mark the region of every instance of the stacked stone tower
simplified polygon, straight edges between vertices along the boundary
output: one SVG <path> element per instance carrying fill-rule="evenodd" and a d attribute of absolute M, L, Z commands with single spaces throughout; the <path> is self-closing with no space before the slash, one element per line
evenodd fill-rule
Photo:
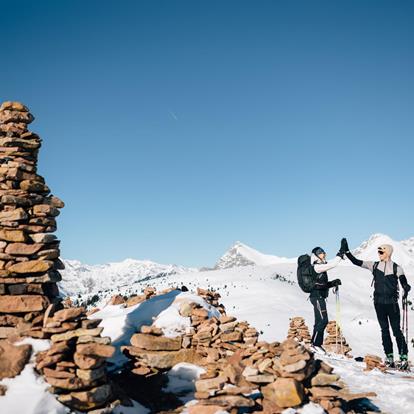
<path fill-rule="evenodd" d="M 56 283 L 62 279 L 58 269 L 63 269 L 63 264 L 59 259 L 59 242 L 53 233 L 56 229 L 56 217 L 64 204 L 60 199 L 51 195 L 43 177 L 37 174 L 37 160 L 41 139 L 27 128 L 34 118 L 25 106 L 16 102 L 5 102 L 0 107 L 0 338 L 23 334 L 38 337 L 45 337 L 40 324 L 45 310 L 56 301 L 59 292 Z"/>

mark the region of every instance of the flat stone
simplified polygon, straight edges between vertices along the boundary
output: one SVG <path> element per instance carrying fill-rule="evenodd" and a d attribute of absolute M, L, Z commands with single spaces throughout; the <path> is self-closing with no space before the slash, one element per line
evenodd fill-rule
<path fill-rule="evenodd" d="M 11 313 L 32 312 L 41 311 L 47 308 L 49 304 L 49 300 L 45 296 L 37 295 L 2 295 L 0 298 L 0 312 L 7 313 Z"/>
<path fill-rule="evenodd" d="M 238 331 L 234 331 L 229 333 L 224 333 L 220 335 L 220 340 L 221 338 L 222 342 L 238 342 L 242 341 L 242 333 Z"/>
<path fill-rule="evenodd" d="M 48 356 L 44 356 L 37 362 L 36 366 L 37 370 L 41 370 L 46 367 L 48 367 L 57 363 L 61 361 L 65 358 L 65 354 L 63 353 L 60 353 Z"/>
<path fill-rule="evenodd" d="M 89 335 L 85 335 L 83 336 L 79 336 L 77 342 L 78 344 L 85 343 L 95 342 L 95 343 L 107 345 L 111 344 L 111 338 L 109 337 L 96 337 Z"/>
<path fill-rule="evenodd" d="M 18 209 L 12 210 L 0 211 L 0 223 L 5 222 L 11 222 L 15 221 L 26 220 L 28 217 L 26 212 L 21 208 L 16 208 Z"/>
<path fill-rule="evenodd" d="M 86 384 L 85 383 L 84 381 L 77 377 L 71 378 L 63 378 L 47 377 L 46 375 L 45 379 L 47 383 L 55 387 L 67 390 L 78 390 L 84 388 Z"/>
<path fill-rule="evenodd" d="M 23 230 L 5 229 L 0 229 L 0 240 L 3 240 L 13 242 L 25 242 L 26 240 L 26 236 L 24 231 Z"/>
<path fill-rule="evenodd" d="M 340 395 L 340 391 L 332 387 L 327 386 L 323 387 L 315 387 L 315 386 L 309 389 L 313 396 L 313 397 L 318 398 L 328 398 L 339 397 Z"/>
<path fill-rule="evenodd" d="M 38 233 L 36 234 L 31 234 L 29 235 L 30 239 L 34 241 L 36 243 L 49 244 L 57 241 L 57 237 L 55 235 L 48 233 Z"/>
<path fill-rule="evenodd" d="M 74 378 L 75 376 L 75 374 L 67 371 L 55 370 L 45 367 L 43 370 L 43 374 L 48 377 L 61 378 L 59 379 Z"/>
<path fill-rule="evenodd" d="M 147 334 L 159 336 L 163 334 L 163 333 L 162 329 L 152 325 L 150 326 L 146 325 L 142 325 L 140 330 L 142 334 Z"/>
<path fill-rule="evenodd" d="M 275 376 L 274 375 L 266 374 L 258 374 L 260 375 L 247 376 L 245 377 L 247 381 L 254 383 L 258 383 L 260 384 L 271 383 L 275 380 Z"/>
<path fill-rule="evenodd" d="M 69 308 L 63 309 L 58 311 L 53 314 L 53 320 L 61 322 L 75 319 L 85 313 L 85 308 L 83 307 L 79 307 L 77 308 Z"/>
<path fill-rule="evenodd" d="M 115 352 L 115 347 L 110 345 L 106 345 L 95 343 L 89 343 L 85 344 L 78 344 L 76 348 L 76 352 L 83 355 L 92 355 L 100 357 L 108 358 L 112 357 Z"/>
<path fill-rule="evenodd" d="M 182 349 L 178 351 L 147 351 L 132 346 L 130 347 L 123 347 L 122 349 L 130 354 L 130 355 L 138 357 L 143 363 L 145 365 L 155 368 L 162 369 L 166 369 L 171 368 L 175 365 L 181 362 L 185 362 L 197 364 L 201 364 L 203 360 L 202 356 L 194 349 Z"/>
<path fill-rule="evenodd" d="M 219 318 L 219 322 L 222 324 L 225 324 L 231 322 L 236 321 L 236 318 L 233 316 L 223 315 Z"/>
<path fill-rule="evenodd" d="M 1 283 L 9 284 L 30 283 L 51 283 L 58 282 L 62 280 L 61 274 L 57 271 L 49 271 L 43 275 L 37 276 L 29 276 L 7 277 L 3 277 L 2 278 L 0 274 L 1 280 L 0 278 Z"/>
<path fill-rule="evenodd" d="M 43 273 L 49 270 L 53 266 L 52 262 L 40 260 L 28 260 L 30 261 L 21 262 L 13 265 L 8 268 L 8 271 L 12 274 L 20 274 Z"/>
<path fill-rule="evenodd" d="M 105 376 L 106 372 L 105 373 L 105 369 L 103 366 L 96 369 L 77 369 L 76 371 L 76 375 L 81 379 L 85 381 L 94 381 L 101 378 Z"/>
<path fill-rule="evenodd" d="M 333 385 L 340 379 L 339 375 L 333 374 L 319 373 L 314 377 L 312 378 L 311 383 L 312 386 L 322 386 Z"/>
<path fill-rule="evenodd" d="M 86 391 L 72 392 L 68 394 L 62 394 L 57 397 L 60 402 L 71 407 L 72 408 L 85 411 L 98 407 L 103 406 L 111 398 L 112 394 L 111 388 L 109 384 L 105 384 Z"/>
<path fill-rule="evenodd" d="M 223 406 L 229 409 L 235 407 L 252 407 L 256 404 L 253 399 L 242 396 L 236 395 L 238 396 L 230 395 L 224 395 L 222 396 L 218 396 L 210 397 L 209 399 L 200 401 L 202 405 L 216 405 Z"/>
<path fill-rule="evenodd" d="M 131 344 L 136 347 L 152 351 L 173 351 L 181 349 L 181 337 L 171 338 L 166 337 L 162 336 L 158 336 L 142 334 L 138 333 L 131 337 Z"/>
<path fill-rule="evenodd" d="M 10 343 L 6 340 L 0 340 L 0 380 L 6 378 L 12 378 L 20 374 L 23 369 L 29 360 L 31 355 L 32 350 L 32 346 L 28 344 L 20 345 L 14 345 Z"/>
<path fill-rule="evenodd" d="M 41 244 L 13 243 L 11 243 L 5 248 L 5 253 L 12 255 L 21 256 L 30 256 L 38 252 L 38 251 L 45 245 Z"/>
<path fill-rule="evenodd" d="M 195 387 L 197 392 L 204 392 L 217 389 L 221 389 L 224 384 L 226 383 L 227 379 L 227 378 L 223 376 L 219 376 L 214 378 L 208 379 L 202 379 L 195 382 Z"/>
<path fill-rule="evenodd" d="M 283 370 L 290 373 L 294 373 L 303 370 L 306 366 L 307 364 L 305 360 L 300 360 L 295 363 L 288 365 L 283 366 Z"/>
<path fill-rule="evenodd" d="M 95 356 L 87 355 L 83 355 L 76 352 L 74 354 L 74 361 L 76 365 L 80 368 L 85 370 L 97 368 L 101 366 L 105 360 L 104 358 Z"/>
<path fill-rule="evenodd" d="M 70 339 L 73 338 L 86 335 L 99 336 L 103 330 L 103 327 L 97 327 L 99 328 L 88 329 L 80 328 L 72 331 L 68 331 L 64 333 L 60 334 L 56 334 L 51 336 L 51 341 L 54 342 L 65 341 Z"/>
<path fill-rule="evenodd" d="M 304 389 L 302 384 L 294 379 L 286 378 L 278 378 L 275 382 L 268 385 L 262 388 L 262 393 L 265 399 L 272 401 L 280 407 L 285 408 L 290 407 L 294 407 L 300 405 L 304 399 Z"/>

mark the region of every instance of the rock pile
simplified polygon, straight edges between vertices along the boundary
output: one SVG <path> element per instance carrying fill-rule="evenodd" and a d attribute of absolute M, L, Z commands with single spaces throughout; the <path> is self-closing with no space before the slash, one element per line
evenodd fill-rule
<path fill-rule="evenodd" d="M 294 317 L 290 318 L 290 322 L 289 327 L 287 338 L 290 339 L 294 339 L 301 343 L 310 344 L 311 342 L 311 337 L 308 326 L 307 326 L 303 317 Z"/>
<path fill-rule="evenodd" d="M 250 327 L 247 322 L 238 322 L 235 318 L 223 314 L 219 317 L 209 317 L 209 311 L 196 303 L 183 302 L 180 307 L 181 316 L 190 318 L 191 326 L 187 328 L 185 334 L 170 339 L 164 336 L 162 330 L 154 326 L 141 326 L 141 332 L 131 336 L 131 346 L 123 347 L 123 352 L 135 362 L 133 372 L 139 375 L 151 375 L 163 369 L 169 369 L 174 365 L 180 362 L 189 362 L 201 364 L 212 363 L 232 355 L 236 350 L 253 346 L 257 341 L 258 333 L 256 329 Z"/>
<path fill-rule="evenodd" d="M 281 344 L 277 343 L 258 342 L 258 332 L 247 324 L 223 313 L 219 316 L 210 317 L 208 310 L 195 303 L 183 302 L 180 307 L 180 315 L 190 318 L 191 326 L 187 328 L 185 334 L 172 338 L 165 337 L 161 329 L 155 326 L 141 326 L 141 332 L 131 337 L 131 345 L 123 348 L 124 353 L 133 361 L 132 373 L 142 376 L 152 376 L 160 370 L 166 370 L 180 362 L 190 362 L 204 367 L 205 371 L 195 383 L 197 403 L 187 409 L 190 414 L 213 413 L 221 410 L 230 412 L 281 413 L 286 407 L 297 407 L 309 401 L 317 402 L 330 414 L 339 414 L 347 411 L 346 406 L 348 400 L 367 397 L 371 394 L 350 394 L 338 376 L 332 373 L 333 369 L 325 363 L 314 359 L 313 354 L 295 338 L 290 338 Z M 303 319 L 291 318 L 295 321 L 291 326 L 303 330 Z"/>
<path fill-rule="evenodd" d="M 342 333 L 340 328 L 335 321 L 330 321 L 327 326 L 326 330 L 327 334 L 324 341 L 324 347 L 326 351 L 331 352 L 338 354 L 344 355 L 348 355 L 352 349 L 350 347 Z"/>
<path fill-rule="evenodd" d="M 84 308 L 65 308 L 45 316 L 43 331 L 50 336 L 51 346 L 47 351 L 40 352 L 36 356 L 36 369 L 44 375 L 45 379 L 51 386 L 50 391 L 57 394 L 59 401 L 73 409 L 87 411 L 108 405 L 109 401 L 113 400 L 111 387 L 108 383 L 106 372 L 106 358 L 111 357 L 115 351 L 114 347 L 110 345 L 110 338 L 100 336 L 103 328 L 99 327 L 100 319 L 87 319 Z"/>
<path fill-rule="evenodd" d="M 219 293 L 212 290 L 208 289 L 197 288 L 197 295 L 203 298 L 206 302 L 212 306 L 213 306 L 221 313 L 225 313 L 225 309 L 224 305 L 219 303 L 221 296 Z"/>
<path fill-rule="evenodd" d="M 31 329 L 41 322 L 43 313 L 59 294 L 56 283 L 62 279 L 58 270 L 63 268 L 63 264 L 59 259 L 59 240 L 52 234 L 56 229 L 56 217 L 64 204 L 60 199 L 51 195 L 43 177 L 37 174 L 37 158 L 42 139 L 28 130 L 28 126 L 34 119 L 26 107 L 18 102 L 5 102 L 0 107 L 0 278 L 0 339 L 15 335 L 32 335 L 38 337 L 40 329 Z"/>
<path fill-rule="evenodd" d="M 370 371 L 374 369 L 378 369 L 383 371 L 387 369 L 386 368 L 384 364 L 381 357 L 375 355 L 371 355 L 369 354 L 364 357 L 364 362 L 366 363 L 366 367 L 365 369 L 366 371 Z"/>

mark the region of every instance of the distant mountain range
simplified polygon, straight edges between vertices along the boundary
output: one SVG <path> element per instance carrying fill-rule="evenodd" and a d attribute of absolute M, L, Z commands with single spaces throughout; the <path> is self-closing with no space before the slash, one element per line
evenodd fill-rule
<path fill-rule="evenodd" d="M 177 274 L 184 274 L 207 270 L 217 270 L 248 266 L 269 266 L 287 263 L 295 263 L 297 258 L 288 258 L 264 254 L 240 242 L 236 242 L 232 247 L 221 256 L 213 269 L 204 269 L 188 268 L 183 266 L 159 264 L 148 260 L 127 259 L 121 262 L 110 263 L 99 265 L 88 265 L 75 260 L 64 260 L 66 268 L 62 273 L 63 279 L 59 286 L 64 295 L 77 295 L 92 294 L 98 292 L 132 285 L 136 283 Z M 391 244 L 394 248 L 393 259 L 402 266 L 414 269 L 414 237 L 400 242 L 392 240 L 389 236 L 381 234 L 375 234 L 353 251 L 356 256 L 364 260 L 377 260 L 377 247 L 381 244 Z"/>

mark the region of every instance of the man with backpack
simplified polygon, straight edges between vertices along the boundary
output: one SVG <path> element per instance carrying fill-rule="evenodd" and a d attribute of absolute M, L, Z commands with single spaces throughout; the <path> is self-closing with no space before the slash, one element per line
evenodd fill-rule
<path fill-rule="evenodd" d="M 322 346 L 323 342 L 324 334 L 325 329 L 328 323 L 328 317 L 326 303 L 326 298 L 328 297 L 330 288 L 337 288 L 341 283 L 340 279 L 336 279 L 332 281 L 328 280 L 327 271 L 337 266 L 341 261 L 345 252 L 339 251 L 336 258 L 327 263 L 326 258 L 326 252 L 320 247 L 315 247 L 312 251 L 312 258 L 308 255 L 303 255 L 298 258 L 298 269 L 297 274 L 298 278 L 298 282 L 303 291 L 310 294 L 309 298 L 313 306 L 315 321 L 311 343 L 314 351 L 320 353 L 326 353 Z"/>
<path fill-rule="evenodd" d="M 343 239 L 341 245 L 348 258 L 353 264 L 371 271 L 373 275 L 374 293 L 374 304 L 377 317 L 381 330 L 382 338 L 382 342 L 386 358 L 385 362 L 388 367 L 396 367 L 403 370 L 409 369 L 407 344 L 400 326 L 400 310 L 398 302 L 399 292 L 398 280 L 403 288 L 403 299 L 406 299 L 411 288 L 409 284 L 402 268 L 397 264 L 391 260 L 393 249 L 391 245 L 385 244 L 378 247 L 379 261 L 363 261 L 356 258 L 349 250 L 347 240 Z M 397 345 L 400 356 L 400 362 L 394 363 L 393 345 L 391 339 L 389 325 L 391 326 Z"/>

